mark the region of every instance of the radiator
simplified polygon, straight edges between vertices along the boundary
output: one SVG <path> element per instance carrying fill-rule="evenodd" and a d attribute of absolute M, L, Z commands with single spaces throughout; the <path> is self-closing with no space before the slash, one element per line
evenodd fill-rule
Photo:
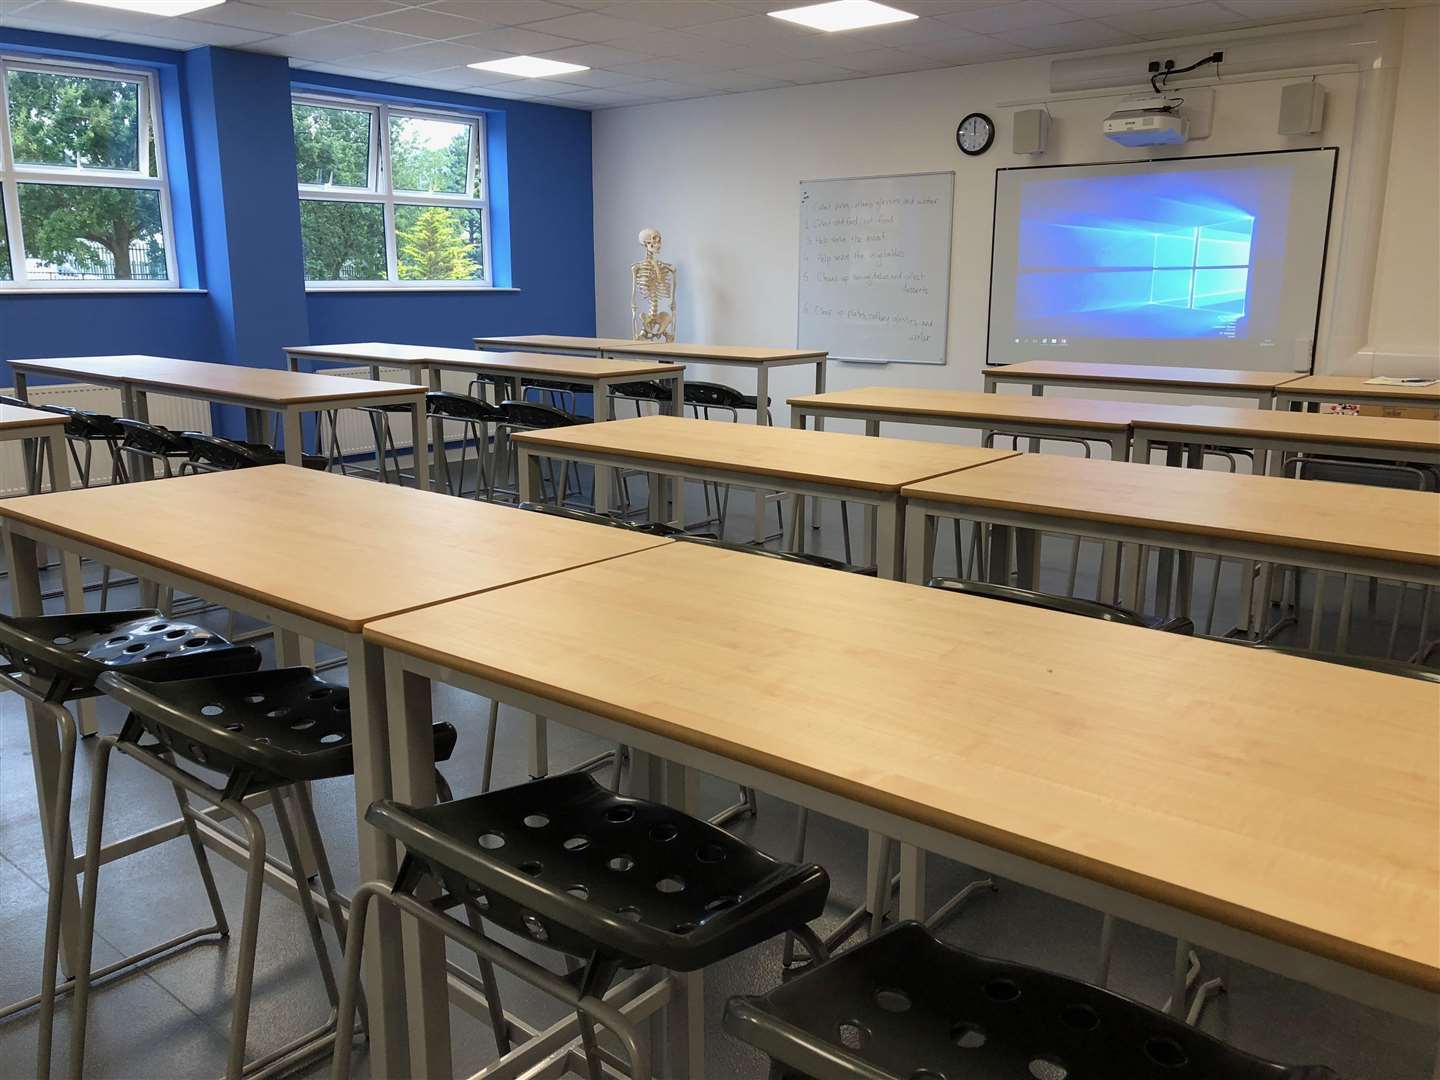
<path fill-rule="evenodd" d="M 122 415 L 121 395 L 118 389 L 84 384 L 48 384 L 28 388 L 28 400 L 37 405 L 58 405 L 109 415 Z M 208 403 L 193 399 L 152 394 L 147 395 L 151 422 L 175 430 L 211 432 L 210 413 Z M 19 441 L 0 442 L 0 498 L 25 494 L 22 445 Z M 111 467 L 110 455 L 104 445 L 96 443 L 94 447 L 91 468 L 92 483 L 108 483 Z M 73 484 L 79 484 L 72 460 L 70 464 Z M 13 388 L 2 391 L 7 395 L 14 396 Z"/>

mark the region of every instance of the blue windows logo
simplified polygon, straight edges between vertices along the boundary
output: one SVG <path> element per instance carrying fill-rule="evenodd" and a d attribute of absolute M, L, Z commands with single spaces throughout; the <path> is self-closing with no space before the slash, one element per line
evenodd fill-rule
<path fill-rule="evenodd" d="M 1063 335 L 1074 338 L 1169 339 L 1232 337 L 1243 334 L 1252 279 L 1257 219 L 1253 213 L 1211 191 L 1171 179 L 1162 184 L 1156 177 L 1128 183 L 1116 178 L 1034 184 L 1023 193 L 1019 226 L 1015 313 L 1017 333 L 1030 336 Z"/>
<path fill-rule="evenodd" d="M 1235 317 L 1244 316 L 1249 278 L 1254 219 L 1247 216 L 1235 220 L 1154 234 L 1149 303 L 1223 312 Z"/>

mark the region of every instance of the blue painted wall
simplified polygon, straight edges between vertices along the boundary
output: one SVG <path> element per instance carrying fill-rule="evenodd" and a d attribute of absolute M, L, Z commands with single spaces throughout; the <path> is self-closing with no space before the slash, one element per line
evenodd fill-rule
<path fill-rule="evenodd" d="M 153 67 L 161 79 L 181 284 L 204 293 L 46 296 L 0 293 L 0 358 L 139 352 L 267 367 L 282 366 L 284 344 L 374 340 L 465 346 L 475 335 L 530 332 L 595 333 L 590 115 L 586 112 L 295 71 L 280 58 L 215 48 L 173 53 L 116 43 L 16 30 L 0 30 L 0 48 Z M 519 291 L 421 291 L 305 292 L 289 102 L 290 76 L 306 88 L 484 112 L 488 123 L 493 256 L 496 280 Z M 10 382 L 9 368 L 0 364 L 0 381 Z"/>

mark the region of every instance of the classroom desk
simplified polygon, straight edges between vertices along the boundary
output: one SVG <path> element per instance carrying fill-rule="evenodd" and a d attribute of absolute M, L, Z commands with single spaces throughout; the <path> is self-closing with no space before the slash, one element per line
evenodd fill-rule
<path fill-rule="evenodd" d="M 1037 438 L 1063 438 L 1102 442 L 1109 446 L 1111 459 L 1123 460 L 1129 457 L 1129 431 L 1134 416 L 1150 406 L 1113 401 L 1028 397 L 927 388 L 876 386 L 788 398 L 792 427 L 804 428 L 807 417 L 863 420 L 866 435 L 878 435 L 881 422 L 929 425 L 1022 434 Z"/>
<path fill-rule="evenodd" d="M 1440 465 L 1440 424 L 1435 421 L 1395 418 L 1200 406 L 1151 406 L 1133 424 L 1133 459 L 1138 462 L 1148 462 L 1152 443 L 1221 445 L 1254 451 L 1256 472 L 1266 472 L 1262 455 L 1300 453 L 1391 461 L 1409 461 Z M 1269 471 L 1275 472 L 1280 462 L 1276 460 Z"/>
<path fill-rule="evenodd" d="M 1299 373 L 1175 367 L 1153 365 L 1079 363 L 1039 360 L 1006 365 L 987 366 L 983 371 L 985 392 L 994 393 L 1002 384 L 1031 386 L 1033 395 L 1041 396 L 1046 386 L 1065 386 L 1221 397 L 1238 397 L 1254 400 L 1262 410 L 1271 408 L 1277 388 L 1301 377 Z"/>
<path fill-rule="evenodd" d="M 300 663 L 299 637 L 325 642 L 346 653 L 351 694 L 357 823 L 372 801 L 391 793 L 391 752 L 386 731 L 386 693 L 379 650 L 359 633 L 370 620 L 668 542 L 490 504 L 281 465 L 0 501 L 17 616 L 39 614 L 38 544 L 101 561 L 260 619 L 276 627 L 276 664 Z M 367 983 L 372 1004 L 401 999 L 399 934 L 397 921 L 367 944 Z M 404 1023 L 397 1010 L 371 1006 L 372 1068 L 391 1076 L 416 1075 L 407 1059 Z M 58 746 L 53 728 L 31 725 L 42 822 L 50 822 Z M 392 877 L 396 870 L 395 847 L 362 823 L 357 828 L 362 877 Z M 237 852 L 206 835 L 221 853 L 235 859 Z"/>
<path fill-rule="evenodd" d="M 652 473 L 739 486 L 773 485 L 792 493 L 791 546 L 804 548 L 804 497 L 841 499 L 875 507 L 877 536 L 873 544 L 879 575 L 898 577 L 904 509 L 899 489 L 916 480 L 1002 460 L 1014 452 L 938 444 L 660 416 L 649 416 L 555 430 L 517 433 L 512 437 L 520 452 L 521 498 L 530 499 L 540 490 L 539 467 L 542 456 L 581 461 L 600 467 L 641 467 Z M 660 509 L 657 500 L 652 500 L 652 515 Z"/>
<path fill-rule="evenodd" d="M 1435 909 L 1440 900 L 1440 743 L 1437 738 L 1440 687 L 1338 666 L 680 543 L 368 624 L 364 636 L 383 650 L 389 679 L 406 684 L 406 707 L 391 712 L 392 739 L 424 752 L 431 684 L 436 681 L 506 701 L 675 764 L 682 791 L 695 770 L 749 785 L 902 842 L 902 914 L 917 905 L 919 851 L 930 851 L 1272 970 L 1433 1024 L 1440 979 Z M 703 1080 L 702 1027 L 683 1048 L 691 1065 L 656 1069 L 658 1076 Z M 682 1002 L 694 1003 L 704 978 L 683 979 Z"/>
<path fill-rule="evenodd" d="M 1420 386 L 1371 385 L 1364 376 L 1309 376 L 1286 384 L 1277 391 L 1276 407 L 1282 409 L 1326 402 L 1359 402 L 1372 405 L 1432 407 L 1440 410 L 1440 384 Z"/>
<path fill-rule="evenodd" d="M 1231 558 L 1440 585 L 1440 494 L 1273 477 L 1028 454 L 976 470 L 907 486 L 906 571 L 908 581 L 923 582 L 931 571 L 936 518 L 955 518 Z M 1139 594 L 1140 561 L 1132 558 L 1121 591 L 1121 603 L 1134 607 Z M 1112 595 L 1109 580 L 1102 582 L 1102 596 Z M 1181 614 L 1187 614 L 1185 590 L 1181 590 Z M 1267 598 L 1268 584 L 1256 591 Z"/>
<path fill-rule="evenodd" d="M 814 393 L 825 393 L 827 355 L 826 351 L 810 349 L 647 342 L 608 338 L 591 338 L 556 335 L 524 335 L 508 337 L 478 337 L 474 339 L 477 349 L 512 349 L 602 356 L 661 359 L 685 364 L 698 363 L 751 368 L 754 372 L 757 407 L 755 425 L 768 425 L 769 379 L 771 371 L 784 367 L 814 365 Z M 765 538 L 765 494 L 757 488 L 754 503 L 756 543 Z M 823 420 L 816 419 L 816 430 L 823 429 Z"/>
<path fill-rule="evenodd" d="M 393 404 L 409 405 L 416 433 L 424 430 L 425 387 L 349 379 L 332 376 L 200 362 L 141 355 L 109 356 L 13 360 L 17 397 L 26 398 L 28 378 L 33 375 L 73 378 L 83 382 L 120 388 L 125 416 L 148 423 L 148 393 L 155 392 L 244 408 L 250 441 L 267 441 L 261 414 L 274 411 L 283 417 L 285 461 L 299 466 L 303 449 L 302 413 Z M 424 440 L 416 438 L 416 486 L 427 487 L 429 482 Z M 142 461 L 142 472 L 149 478 L 150 462 Z"/>
<path fill-rule="evenodd" d="M 378 379 L 380 365 L 403 366 L 414 370 L 433 391 L 441 389 L 440 372 L 450 370 L 508 379 L 516 397 L 527 380 L 580 383 L 588 386 L 593 396 L 595 419 L 614 418 L 614 403 L 611 395 L 619 384 L 652 380 L 670 385 L 672 415 L 682 415 L 684 366 L 641 358 L 581 356 L 520 351 L 490 352 L 440 347 L 368 343 L 286 347 L 289 369 L 297 371 L 302 360 L 317 364 L 367 364 L 372 379 Z M 609 505 L 609 475 L 596 475 L 596 508 Z M 441 420 L 433 423 L 432 447 L 443 446 Z M 433 450 L 432 467 L 439 483 L 440 454 Z"/>

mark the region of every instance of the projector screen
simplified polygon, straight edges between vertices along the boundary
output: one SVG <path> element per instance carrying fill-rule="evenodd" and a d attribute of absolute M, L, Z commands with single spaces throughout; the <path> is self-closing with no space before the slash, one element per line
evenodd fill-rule
<path fill-rule="evenodd" d="M 1321 149 L 1157 161 L 997 170 L 987 364 L 1039 359 L 1264 370 L 1311 370 L 1336 158 L 1333 148 Z"/>

